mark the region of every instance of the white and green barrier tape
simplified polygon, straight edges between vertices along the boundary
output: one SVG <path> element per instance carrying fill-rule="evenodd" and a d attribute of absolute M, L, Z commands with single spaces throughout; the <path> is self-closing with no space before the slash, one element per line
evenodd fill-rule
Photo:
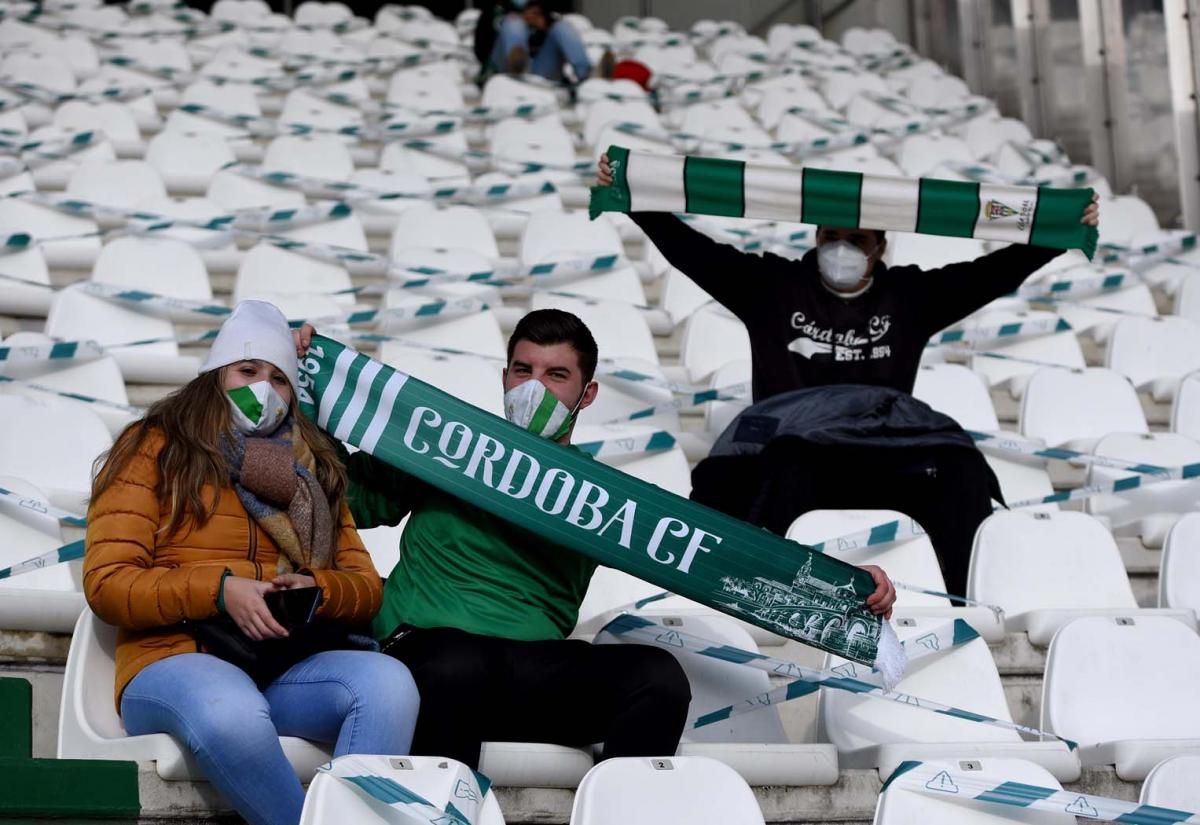
<path fill-rule="evenodd" d="M 1018 810 L 1071 816 L 1096 821 L 1123 823 L 1127 825 L 1182 825 L 1186 823 L 1200 823 L 1200 814 L 1083 793 L 1033 785 L 989 775 L 971 760 L 954 764 L 917 761 L 903 761 L 883 784 L 883 792 L 902 790 L 964 804 L 985 803 L 999 816 L 1007 817 L 1006 811 Z"/>
<path fill-rule="evenodd" d="M 287 122 L 254 115 L 224 111 L 208 105 L 193 103 L 183 103 L 176 110 L 248 131 L 254 137 L 272 138 L 283 135 L 299 136 L 325 134 L 362 141 L 373 141 L 384 142 L 418 137 L 448 134 L 461 128 L 462 121 L 452 118 L 429 117 L 401 120 L 389 120 L 367 123 L 349 123 L 343 126 L 322 126 L 300 122 Z"/>
<path fill-rule="evenodd" d="M 965 430 L 981 451 L 1003 454 L 1015 454 L 1113 468 L 1139 474 L 1172 478 L 1172 472 L 1180 469 L 1129 461 L 1059 447 L 1044 447 L 1038 442 L 1023 438 L 1011 433 L 994 433 Z"/>
<path fill-rule="evenodd" d="M 881 673 L 882 679 L 869 674 L 860 674 L 853 662 L 824 671 L 716 642 L 661 624 L 645 616 L 626 614 L 617 617 L 601 630 L 625 642 L 652 645 L 672 651 L 681 651 L 721 661 L 744 665 L 778 676 L 792 677 L 795 681 L 765 694 L 777 702 L 806 695 L 819 688 L 842 690 L 868 697 L 902 704 L 940 714 L 1041 738 L 1052 738 L 1063 742 L 1073 751 L 1077 744 L 1052 733 L 892 690 L 890 686 L 896 684 Z M 961 619 L 949 626 L 952 647 L 954 636 L 965 642 L 976 637 L 978 633 Z M 737 705 L 715 711 L 709 715 L 714 723 L 730 717 Z M 764 588 L 757 582 L 744 582 L 748 595 L 739 598 L 752 598 Z M 746 708 L 757 702 L 757 698 L 741 704 Z M 939 627 L 940 634 L 933 634 L 936 640 L 947 631 Z M 697 722 L 707 722 L 706 717 L 700 717 Z M 937 644 L 940 650 L 943 643 L 939 640 Z"/>
<path fill-rule="evenodd" d="M 123 413 L 139 418 L 145 411 L 141 408 L 51 387 L 37 382 L 17 379 L 0 374 L 0 383 L 31 389 L 46 394 L 51 394 L 56 396 Z"/>
<path fill-rule="evenodd" d="M 680 397 L 634 412 L 622 417 L 607 420 L 602 424 L 616 424 L 627 423 L 696 407 L 715 401 L 744 401 L 751 391 L 751 382 L 743 382 L 718 388 L 705 390 Z"/>
<path fill-rule="evenodd" d="M 328 432 L 417 478 L 575 552 L 785 636 L 879 668 L 891 683 L 902 673 L 902 650 L 885 622 L 865 608 L 865 599 L 876 589 L 869 573 L 681 498 L 597 462 L 582 452 L 563 448 L 324 337 L 317 335 L 301 365 L 299 396 L 302 410 Z"/>
<path fill-rule="evenodd" d="M 462 204 L 482 206 L 514 199 L 534 197 L 556 192 L 557 188 L 550 181 L 515 181 L 488 185 L 474 184 L 466 186 L 439 187 L 428 193 L 381 190 L 351 182 L 317 178 L 294 173 L 270 170 L 257 165 L 235 162 L 225 166 L 224 170 L 284 188 L 297 190 L 310 197 L 343 199 L 355 203 L 362 201 L 431 201 L 435 203 Z"/>
<path fill-rule="evenodd" d="M 656 431 L 651 433 L 619 437 L 575 444 L 576 448 L 598 459 L 608 458 L 667 450 L 673 448 L 677 443 L 674 435 L 665 431 Z"/>
<path fill-rule="evenodd" d="M 89 103 L 118 102 L 130 100 L 153 94 L 153 89 L 146 87 L 113 86 L 95 92 L 83 93 L 60 93 L 45 87 L 23 81 L 13 81 L 0 78 L 0 88 L 13 92 L 31 103 L 38 103 L 55 107 L 67 102 L 75 101 Z M 3 109 L 20 108 L 21 103 L 14 104 L 8 103 Z"/>
<path fill-rule="evenodd" d="M 395 825 L 479 825 L 482 821 L 482 810 L 491 788 L 491 782 L 485 775 L 457 762 L 448 767 L 454 772 L 450 797 L 443 806 L 436 804 L 397 781 L 394 776 L 384 775 L 370 763 L 387 757 L 364 757 L 348 755 L 334 760 L 319 768 L 319 773 L 330 775 L 366 798 L 374 809 L 382 808 L 380 820 Z"/>
<path fill-rule="evenodd" d="M 927 344 L 928 348 L 957 344 L 1002 343 L 1018 338 L 1053 334 L 1071 331 L 1072 327 L 1064 318 L 1052 317 L 1013 322 L 986 327 L 967 329 L 948 330 L 932 337 Z"/>
<path fill-rule="evenodd" d="M 88 130 L 46 140 L 35 140 L 0 138 L 0 154 L 17 156 L 15 157 L 0 157 L 0 178 L 8 177 L 29 169 L 64 159 L 77 152 L 97 144 L 105 138 L 102 134 L 92 130 Z"/>
<path fill-rule="evenodd" d="M 468 149 L 464 151 L 431 140 L 417 139 L 398 141 L 403 147 L 445 160 L 462 163 L 471 169 L 478 170 L 495 169 L 513 174 L 528 174 L 540 172 L 562 172 L 571 173 L 584 177 L 595 176 L 597 167 L 592 160 L 565 162 L 544 162 L 504 156 L 500 154 Z"/>
<path fill-rule="evenodd" d="M 1197 249 L 1199 234 L 1183 230 L 1168 230 L 1164 239 L 1155 243 L 1136 246 L 1126 246 L 1111 244 L 1103 244 L 1100 248 L 1100 263 L 1109 264 L 1122 264 L 1138 267 L 1145 267 L 1167 258 Z"/>
<path fill-rule="evenodd" d="M 45 361 L 54 362 L 81 361 L 98 359 L 105 355 L 104 349 L 96 342 L 92 340 L 83 341 L 62 341 L 46 344 L 12 345 L 0 345 L 0 373 L 6 364 Z"/>
<path fill-rule="evenodd" d="M 1098 239 L 1098 229 L 1081 223 L 1082 214 L 1091 201 L 1092 190 L 1013 187 L 957 181 L 899 178 L 812 168 L 789 168 L 715 158 L 650 154 L 611 145 L 607 151 L 614 178 L 613 185 L 592 187 L 589 211 L 593 218 L 602 212 L 667 211 L 798 222 L 819 225 L 887 230 L 1026 243 L 1062 249 L 1079 248 L 1091 258 Z"/>
<path fill-rule="evenodd" d="M 1118 290 L 1145 283 L 1140 277 L 1130 271 L 1116 273 L 1099 273 L 1067 278 L 1058 278 L 1023 284 L 1013 295 L 1033 301 L 1067 295 L 1074 297 L 1086 297 Z"/>
<path fill-rule="evenodd" d="M 26 495 L 0 487 L 0 498 L 16 507 L 53 518 L 63 525 L 82 528 L 86 526 L 86 519 L 33 496 Z"/>
<path fill-rule="evenodd" d="M 1010 510 L 1048 504 L 1058 504 L 1085 499 L 1100 495 L 1121 495 L 1156 484 L 1172 481 L 1186 481 L 1193 482 L 1200 478 L 1200 462 L 1167 469 L 1167 475 L 1136 475 L 1120 478 L 1111 483 L 1087 485 L 1039 497 L 1009 503 Z"/>
<path fill-rule="evenodd" d="M 301 207 L 255 207 L 207 218 L 177 218 L 140 210 L 109 206 L 57 194 L 29 190 L 10 193 L 6 197 L 53 209 L 78 217 L 84 217 L 99 221 L 134 222 L 138 231 L 153 232 L 176 228 L 191 228 L 222 232 L 245 231 L 263 233 L 347 217 L 352 214 L 352 207 L 344 202 L 317 204 Z"/>
<path fill-rule="evenodd" d="M 821 684 L 801 678 L 724 707 L 700 714 L 685 722 L 685 730 L 695 730 L 768 707 L 774 706 L 815 693 L 821 688 Z M 976 638 L 980 635 L 962 619 L 955 619 L 903 644 L 906 657 L 910 664 L 925 658 L 946 653 Z M 789 662 L 768 656 L 739 663 L 777 675 L 790 674 Z M 880 685 L 879 675 L 873 672 L 859 673 L 857 666 L 852 663 L 847 663 L 835 669 L 839 677 L 855 678 L 873 685 Z M 697 655 L 733 661 L 742 653 L 753 656 L 754 652 L 725 647 L 720 654 L 699 651 Z M 668 633 L 659 637 L 663 646 L 676 648 L 676 639 Z M 611 631 L 612 623 L 604 629 Z"/>
<path fill-rule="evenodd" d="M 84 554 L 84 541 L 80 540 L 62 546 L 56 549 L 0 570 L 0 580 L 11 578 L 36 571 L 53 565 L 82 559 Z"/>

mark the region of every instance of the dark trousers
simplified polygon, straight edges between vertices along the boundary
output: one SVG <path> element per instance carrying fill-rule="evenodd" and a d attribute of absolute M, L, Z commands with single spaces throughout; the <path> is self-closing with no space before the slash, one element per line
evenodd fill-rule
<path fill-rule="evenodd" d="M 965 594 L 974 535 L 979 524 L 993 512 L 992 497 L 1001 494 L 992 472 L 978 451 L 946 446 L 917 449 L 888 449 L 842 445 L 807 444 L 796 440 L 751 459 L 724 456 L 706 459 L 694 469 L 692 499 L 783 535 L 798 516 L 817 509 L 885 509 L 898 511 L 915 519 L 928 532 L 949 594 Z"/>
<path fill-rule="evenodd" d="M 420 709 L 411 753 L 450 757 L 478 769 L 482 741 L 538 742 L 581 747 L 603 742 L 603 757 L 673 755 L 682 732 L 690 700 L 690 688 L 682 667 L 669 652 L 655 647 L 622 644 L 596 645 L 576 640 L 525 642 L 482 636 L 451 628 L 418 629 L 404 628 L 383 644 L 384 651 L 408 665 L 420 692 Z"/>

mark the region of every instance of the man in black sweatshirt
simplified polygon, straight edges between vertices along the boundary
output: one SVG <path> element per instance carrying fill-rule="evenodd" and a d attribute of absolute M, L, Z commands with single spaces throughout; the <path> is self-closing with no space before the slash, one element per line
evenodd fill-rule
<path fill-rule="evenodd" d="M 754 402 L 800 388 L 849 383 L 891 387 L 911 394 L 923 350 L 931 336 L 996 299 L 1014 291 L 1028 277 L 1058 255 L 1062 250 L 1015 244 L 979 258 L 931 270 L 910 266 L 889 267 L 881 261 L 887 245 L 884 231 L 820 226 L 815 248 L 796 261 L 768 253 L 761 255 L 743 252 L 694 230 L 670 213 L 636 212 L 629 214 L 668 261 L 746 324 L 751 343 Z M 599 163 L 599 184 L 608 185 L 613 181 L 606 154 Z M 1098 225 L 1098 208 L 1094 201 L 1081 216 L 1082 223 Z"/>
<path fill-rule="evenodd" d="M 819 226 L 816 247 L 797 261 L 771 254 L 755 255 L 713 240 L 667 212 L 635 212 L 630 215 L 667 260 L 741 320 L 747 328 L 751 344 L 753 399 L 756 403 L 787 392 L 835 384 L 874 385 L 911 394 L 923 352 L 931 336 L 1011 291 L 1059 254 L 1061 250 L 1014 244 L 974 260 L 927 271 L 913 266 L 888 267 L 882 260 L 887 243 L 884 231 Z M 794 516 L 812 509 L 890 509 L 908 513 L 929 532 L 950 593 L 964 593 L 973 538 L 977 525 L 991 513 L 994 477 L 985 464 L 930 450 L 911 451 L 812 445 L 795 462 L 805 470 L 789 478 L 794 485 L 786 496 Z M 727 505 L 728 480 L 706 485 L 697 467 L 693 499 L 745 518 Z M 599 184 L 610 185 L 613 179 L 606 155 L 599 163 Z M 1098 225 L 1096 197 L 1080 217 L 1084 224 Z M 767 527 L 760 515 L 751 520 Z"/>

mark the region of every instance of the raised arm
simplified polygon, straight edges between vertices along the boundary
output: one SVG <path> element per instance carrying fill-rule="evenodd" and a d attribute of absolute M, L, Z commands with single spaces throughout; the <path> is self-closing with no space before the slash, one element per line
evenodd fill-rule
<path fill-rule="evenodd" d="M 719 242 L 692 228 L 672 214 L 663 212 L 633 212 L 628 215 L 643 231 L 668 261 L 720 303 L 740 318 L 753 313 L 752 307 L 761 307 L 763 288 L 770 286 L 783 267 L 790 266 L 791 261 L 768 253 L 761 256 L 741 251 L 728 244 Z M 602 186 L 611 185 L 613 178 L 607 155 L 602 155 L 598 168 L 598 183 Z"/>
<path fill-rule="evenodd" d="M 1063 250 L 1019 244 L 1014 244 L 974 260 L 953 264 L 917 275 L 923 297 L 919 305 L 928 333 L 932 334 L 962 319 L 994 300 L 1014 292 L 1031 275 L 1061 254 Z M 1098 196 L 1094 196 L 1093 201 L 1081 215 L 1081 223 L 1096 226 L 1099 220 Z"/>
<path fill-rule="evenodd" d="M 339 445 L 339 452 L 345 465 L 348 477 L 347 504 L 354 523 L 361 530 L 383 525 L 396 525 L 411 511 L 428 487 L 414 477 L 387 464 L 362 451 L 349 455 L 345 448 Z"/>

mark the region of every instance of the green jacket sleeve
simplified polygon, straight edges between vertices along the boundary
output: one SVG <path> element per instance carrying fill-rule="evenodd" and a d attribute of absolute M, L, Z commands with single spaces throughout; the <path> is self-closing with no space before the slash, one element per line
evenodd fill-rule
<path fill-rule="evenodd" d="M 339 454 L 346 468 L 348 481 L 346 499 L 357 529 L 366 529 L 383 525 L 396 525 L 412 510 L 427 488 L 424 484 L 414 477 L 385 463 L 362 451 L 350 455 L 343 445 L 338 444 Z"/>

